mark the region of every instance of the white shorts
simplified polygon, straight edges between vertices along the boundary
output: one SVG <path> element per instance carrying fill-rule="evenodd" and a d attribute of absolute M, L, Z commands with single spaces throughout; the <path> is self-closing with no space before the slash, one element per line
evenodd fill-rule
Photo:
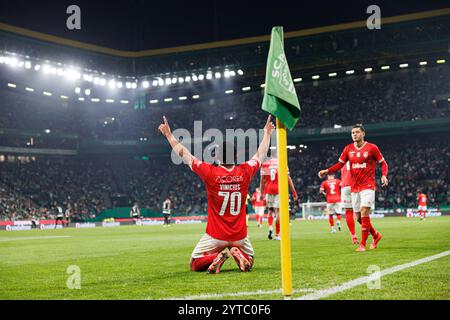
<path fill-rule="evenodd" d="M 256 215 L 260 216 L 264 216 L 265 211 L 265 207 L 257 206 L 258 207 L 254 207 Z"/>
<path fill-rule="evenodd" d="M 418 206 L 418 211 L 427 211 L 427 206 Z"/>
<path fill-rule="evenodd" d="M 243 252 L 249 256 L 254 257 L 254 251 L 252 246 L 248 237 L 238 241 L 229 241 L 219 240 L 212 237 L 205 233 L 197 244 L 192 253 L 191 260 L 202 257 L 206 254 L 210 254 L 217 253 L 222 251 L 226 248 L 237 247 Z"/>
<path fill-rule="evenodd" d="M 361 212 L 361 208 L 364 207 L 368 207 L 372 209 L 374 209 L 375 203 L 375 191 L 370 189 L 366 189 L 356 193 L 352 192 L 351 194 L 353 211 L 356 212 Z"/>
<path fill-rule="evenodd" d="M 341 189 L 341 207 L 344 209 L 351 209 L 352 207 L 351 186 L 346 186 Z"/>
<path fill-rule="evenodd" d="M 337 214 L 341 214 L 341 207 L 340 203 L 327 203 L 327 213 L 330 215 Z"/>
<path fill-rule="evenodd" d="M 279 208 L 279 195 L 276 195 L 266 194 L 266 207 L 269 208 Z"/>

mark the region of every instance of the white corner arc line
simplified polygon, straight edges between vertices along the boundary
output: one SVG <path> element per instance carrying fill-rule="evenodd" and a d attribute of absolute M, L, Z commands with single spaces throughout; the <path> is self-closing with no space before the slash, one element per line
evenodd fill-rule
<path fill-rule="evenodd" d="M 327 289 L 319 290 L 313 293 L 305 295 L 295 299 L 296 300 L 316 300 L 327 297 L 331 295 L 345 291 L 353 288 L 357 286 L 365 284 L 372 279 L 368 276 L 364 276 L 344 283 L 341 285 L 333 287 Z M 408 263 L 396 266 L 380 271 L 380 277 L 387 275 L 409 268 L 425 263 L 444 257 L 450 255 L 450 250 L 434 255 L 424 258 Z"/>

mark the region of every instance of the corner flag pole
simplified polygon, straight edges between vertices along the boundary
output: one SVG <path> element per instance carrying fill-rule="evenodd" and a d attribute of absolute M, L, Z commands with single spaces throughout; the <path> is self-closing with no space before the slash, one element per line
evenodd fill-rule
<path fill-rule="evenodd" d="M 277 117 L 276 123 L 277 139 L 278 176 L 280 202 L 280 222 L 281 244 L 281 260 L 282 282 L 282 292 L 285 299 L 290 299 L 292 292 L 292 277 L 291 254 L 290 231 L 289 203 L 288 182 L 287 159 L 287 137 L 286 128 Z"/>

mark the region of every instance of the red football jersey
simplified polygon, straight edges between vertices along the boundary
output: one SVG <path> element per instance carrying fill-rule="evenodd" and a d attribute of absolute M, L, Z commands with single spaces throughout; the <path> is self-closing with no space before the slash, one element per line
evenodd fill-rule
<path fill-rule="evenodd" d="M 419 194 L 418 197 L 419 206 L 426 206 L 427 204 L 427 197 L 426 195 L 422 193 L 423 194 Z"/>
<path fill-rule="evenodd" d="M 253 207 L 265 207 L 266 203 L 265 199 L 263 199 L 261 193 L 259 192 L 254 192 L 252 196 L 251 200 Z"/>
<path fill-rule="evenodd" d="M 325 190 L 326 195 L 327 203 L 337 203 L 341 202 L 341 181 L 340 179 L 332 178 L 328 178 L 327 180 L 323 181 L 320 188 Z"/>
<path fill-rule="evenodd" d="M 207 234 L 216 239 L 228 241 L 237 241 L 243 239 L 247 236 L 246 217 L 246 200 L 251 179 L 258 171 L 261 165 L 259 161 L 255 158 L 247 162 L 229 169 L 222 166 L 215 166 L 198 160 L 194 158 L 192 165 L 192 171 L 199 175 L 205 184 L 208 200 L 208 218 L 206 230 Z"/>
<path fill-rule="evenodd" d="M 341 170 L 341 187 L 343 188 L 351 185 L 351 177 L 350 168 L 350 164 L 348 161 L 343 168 Z"/>
<path fill-rule="evenodd" d="M 340 162 L 345 164 L 348 160 L 350 164 L 351 183 L 350 184 L 352 192 L 359 192 L 366 189 L 376 190 L 376 186 L 375 173 L 377 162 L 380 163 L 384 161 L 383 155 L 375 144 L 365 142 L 362 147 L 358 148 L 355 143 L 350 144 L 345 147 L 339 159 Z"/>
<path fill-rule="evenodd" d="M 261 179 L 265 179 L 265 188 L 264 193 L 267 194 L 274 195 L 278 195 L 278 163 L 276 158 L 272 158 L 263 163 L 261 167 Z"/>

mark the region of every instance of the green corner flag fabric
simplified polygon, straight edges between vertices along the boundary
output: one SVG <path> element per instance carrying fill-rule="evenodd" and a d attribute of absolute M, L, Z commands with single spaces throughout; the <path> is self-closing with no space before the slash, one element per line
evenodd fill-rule
<path fill-rule="evenodd" d="M 300 117 L 301 110 L 284 51 L 283 44 L 283 27 L 272 27 L 270 47 L 268 57 L 266 70 L 265 89 L 263 101 L 262 105 L 262 109 L 277 117 L 289 130 L 293 129 Z"/>

